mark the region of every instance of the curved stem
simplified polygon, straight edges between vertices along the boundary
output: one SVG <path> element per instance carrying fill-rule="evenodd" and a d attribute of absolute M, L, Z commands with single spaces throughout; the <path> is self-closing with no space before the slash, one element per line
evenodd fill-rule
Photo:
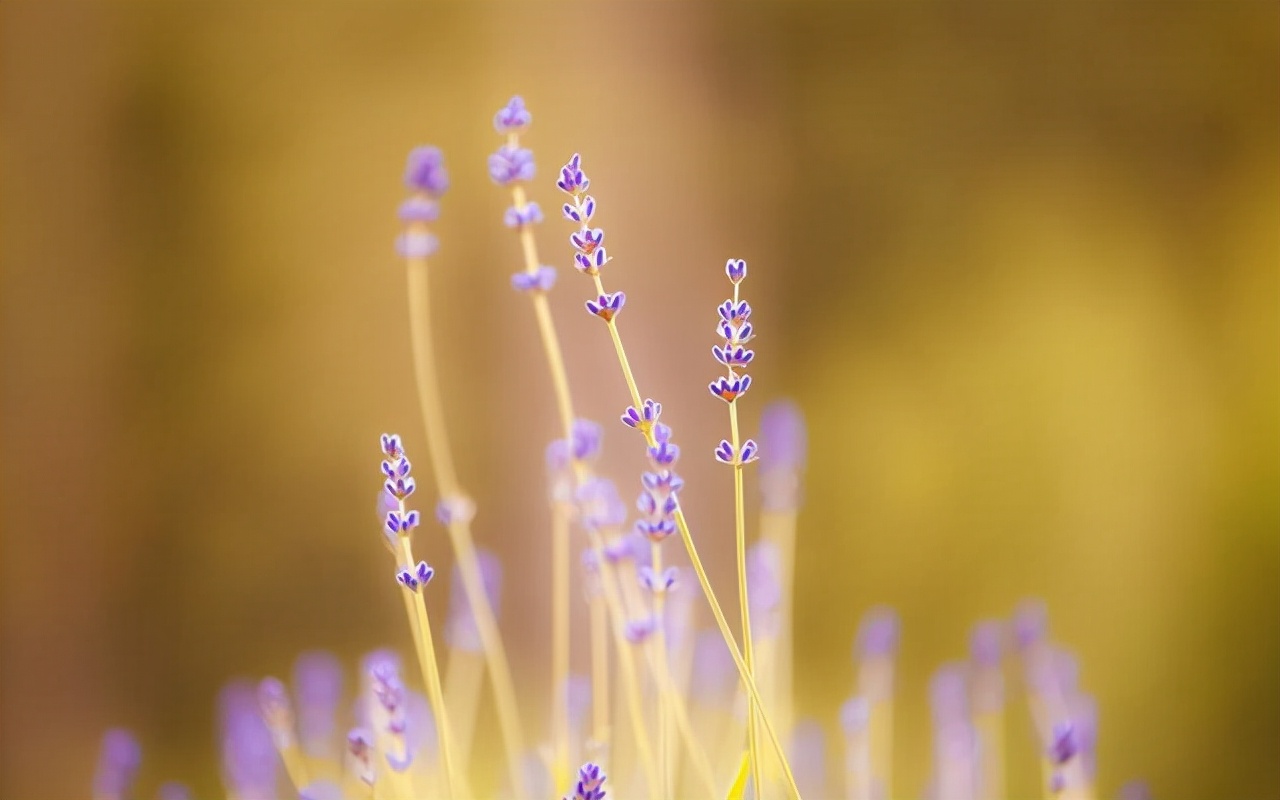
<path fill-rule="evenodd" d="M 491 606 L 483 585 L 468 522 L 459 522 L 448 525 L 451 542 L 456 554 L 463 586 L 484 649 L 507 759 L 509 778 L 516 796 L 523 800 L 526 791 L 519 762 L 523 749 L 517 703 L 508 663 Z M 453 498 L 461 495 L 445 426 L 431 329 L 429 288 L 426 258 L 409 257 L 407 263 L 410 326 L 414 368 L 429 453 L 438 492 L 442 498 Z"/>
<path fill-rule="evenodd" d="M 754 683 L 755 671 L 746 569 L 745 510 L 742 463 L 734 464 L 735 526 L 739 601 L 743 641 L 743 655 L 747 671 Z M 757 800 L 763 796 L 764 773 L 761 769 L 758 744 L 757 716 L 759 703 L 749 697 L 747 726 L 748 734 L 748 749 Z M 732 446 L 735 454 L 740 453 L 740 437 L 736 402 L 730 402 L 729 407 Z"/>

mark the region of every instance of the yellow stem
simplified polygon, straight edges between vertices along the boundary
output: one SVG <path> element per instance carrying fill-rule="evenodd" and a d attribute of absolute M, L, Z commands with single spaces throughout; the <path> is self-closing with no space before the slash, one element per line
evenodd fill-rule
<path fill-rule="evenodd" d="M 785 779 L 793 797 L 800 798 L 800 794 L 783 747 L 767 715 L 760 706 L 760 695 L 749 670 L 738 647 L 703 568 L 682 510 L 677 504 L 674 517 L 689 558 L 699 579 L 699 583 L 716 620 L 721 633 L 733 657 L 741 679 L 746 687 L 751 701 L 759 708 L 761 720 L 775 752 L 782 766 Z M 639 409 L 642 400 L 614 318 L 607 323 L 623 375 L 635 406 Z M 651 426 L 645 426 L 643 430 L 648 446 L 656 445 Z M 601 278 L 598 273 L 593 276 L 596 289 L 601 294 L 605 293 Z"/>
<path fill-rule="evenodd" d="M 652 592 L 654 622 L 655 626 L 653 636 L 654 662 L 653 669 L 660 696 L 664 701 L 659 703 L 657 724 L 658 730 L 658 765 L 663 797 L 668 797 L 671 790 L 670 782 L 671 778 L 667 754 L 668 707 L 670 683 L 667 655 L 664 608 L 665 589 Z M 652 568 L 655 581 L 660 579 L 662 571 L 662 557 L 660 545 L 656 542 L 650 542 Z"/>
<path fill-rule="evenodd" d="M 509 667 L 492 609 L 484 589 L 468 522 L 456 521 L 448 526 L 451 542 L 458 560 L 463 585 L 485 653 L 506 754 L 510 782 L 517 797 L 523 800 L 526 796 L 520 761 L 523 752 L 518 707 Z M 426 258 L 409 257 L 407 263 L 410 322 L 414 368 L 429 453 L 439 494 L 444 500 L 461 496 L 445 428 L 431 328 L 429 288 Z"/>
<path fill-rule="evenodd" d="M 287 774 L 294 787 L 299 791 L 306 787 L 310 782 L 304 756 L 295 742 L 290 742 L 286 746 L 277 748 Z"/>
<path fill-rule="evenodd" d="M 455 762 L 459 773 L 468 776 L 481 693 L 485 676 L 485 666 L 483 654 L 451 646 L 448 650 L 447 665 L 444 675 L 444 700 L 450 710 L 453 733 Z"/>
<path fill-rule="evenodd" d="M 414 617 L 419 635 L 415 639 L 419 664 L 423 672 L 424 684 L 434 713 L 440 746 L 446 797 L 455 797 L 455 783 L 452 734 L 442 692 L 431 627 L 422 594 L 405 587 L 402 592 L 412 596 Z M 414 562 L 411 545 L 408 536 L 401 535 L 399 541 L 406 568 L 411 570 Z M 404 504 L 401 500 L 401 513 L 404 514 Z"/>
<path fill-rule="evenodd" d="M 793 657 L 794 579 L 796 512 L 792 510 L 776 512 L 763 511 L 760 518 L 760 540 L 773 542 L 778 547 L 781 596 L 778 610 L 779 626 L 776 645 L 777 649 L 770 682 L 772 691 L 762 686 L 764 698 L 772 709 L 779 728 L 785 736 L 791 729 L 793 717 Z"/>
<path fill-rule="evenodd" d="M 738 589 L 743 641 L 743 657 L 748 675 L 754 682 L 754 652 L 750 618 L 746 569 L 745 508 L 742 464 L 734 464 L 735 522 L 735 535 L 737 558 Z M 758 702 L 749 696 L 747 722 L 749 759 L 754 780 L 755 795 L 758 800 L 763 797 L 764 774 L 761 769 L 757 725 Z M 729 407 L 732 446 L 735 454 L 740 453 L 740 437 L 736 402 L 730 402 Z"/>
<path fill-rule="evenodd" d="M 552 693 L 553 705 L 551 718 L 554 749 L 554 774 L 567 776 L 569 756 L 569 724 L 567 702 L 567 684 L 570 667 L 570 610 L 569 541 L 570 509 L 561 503 L 554 503 L 552 516 Z"/>
<path fill-rule="evenodd" d="M 609 704 L 608 623 L 604 601 L 601 596 L 593 596 L 589 602 L 592 673 L 593 740 L 603 749 L 602 760 L 607 753 L 610 739 Z"/>
<path fill-rule="evenodd" d="M 631 646 L 623 634 L 626 622 L 622 602 L 618 592 L 617 575 L 604 555 L 603 543 L 597 531 L 587 529 L 590 541 L 600 572 L 601 584 L 606 605 L 612 624 L 613 637 L 634 736 L 651 798 L 657 798 L 660 790 L 653 754 L 644 719 L 644 713 L 632 657 Z"/>

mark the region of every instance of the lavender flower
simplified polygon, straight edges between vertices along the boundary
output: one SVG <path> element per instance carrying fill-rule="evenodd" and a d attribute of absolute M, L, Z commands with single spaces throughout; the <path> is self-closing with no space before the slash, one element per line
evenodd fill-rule
<path fill-rule="evenodd" d="M 576 152 L 561 169 L 556 185 L 562 192 L 574 195 L 580 194 L 589 188 L 590 182 L 581 168 L 581 156 Z"/>
<path fill-rule="evenodd" d="M 420 195 L 414 195 L 403 201 L 398 210 L 397 215 L 400 221 L 407 223 L 415 222 L 422 223 L 428 223 L 435 222 L 439 216 L 439 205 L 436 201 Z"/>
<path fill-rule="evenodd" d="M 662 408 L 661 404 L 650 399 L 646 399 L 639 410 L 629 405 L 621 417 L 622 422 L 631 428 L 647 428 L 656 422 L 660 416 Z"/>
<path fill-rule="evenodd" d="M 287 689 L 282 682 L 275 678 L 269 677 L 259 682 L 257 694 L 260 712 L 271 733 L 277 748 L 284 749 L 293 745 L 294 737 L 294 716 Z"/>
<path fill-rule="evenodd" d="M 301 654 L 295 662 L 293 676 L 297 706 L 298 733 L 301 745 L 306 754 L 316 759 L 336 757 L 337 710 L 343 694 L 343 673 L 341 665 L 332 654 L 320 651 Z"/>
<path fill-rule="evenodd" d="M 593 763 L 587 763 L 580 768 L 576 785 L 572 793 L 563 800 L 604 800 L 606 793 L 603 787 L 606 777 L 599 767 Z"/>
<path fill-rule="evenodd" d="M 456 524 L 469 524 L 474 518 L 476 510 L 475 503 L 468 497 L 461 495 L 455 495 L 441 498 L 436 507 L 436 517 L 438 522 L 447 527 Z"/>
<path fill-rule="evenodd" d="M 504 215 L 504 223 L 508 228 L 518 229 L 528 225 L 536 224 L 543 221 L 543 215 L 540 208 L 536 202 L 530 202 L 521 207 L 513 206 L 508 208 Z"/>
<path fill-rule="evenodd" d="M 96 800 L 123 800 L 131 795 L 134 782 L 141 763 L 141 748 L 132 734 L 123 729 L 111 729 L 104 734 L 101 745 L 99 758 L 93 782 L 93 795 Z"/>
<path fill-rule="evenodd" d="M 228 791 L 244 800 L 275 800 L 279 761 L 272 734 L 259 715 L 255 689 L 246 682 L 234 682 L 224 688 L 219 698 L 223 781 Z"/>
<path fill-rule="evenodd" d="M 855 696 L 850 698 L 841 705 L 839 712 L 839 721 L 845 736 L 851 738 L 862 735 L 866 731 L 870 718 L 870 705 L 866 698 L 861 696 Z"/>
<path fill-rule="evenodd" d="M 745 261 L 741 259 L 728 259 L 726 263 L 726 274 L 730 281 L 736 285 L 740 283 L 745 279 L 747 272 L 747 265 Z"/>
<path fill-rule="evenodd" d="M 580 418 L 573 421 L 571 432 L 571 453 L 574 459 L 580 461 L 585 461 L 593 459 L 599 455 L 603 434 L 603 429 L 599 424 L 590 420 Z"/>
<path fill-rule="evenodd" d="M 526 108 L 523 98 L 517 95 L 512 97 L 507 104 L 495 114 L 493 123 L 496 131 L 501 134 L 521 133 L 531 124 L 532 118 L 530 113 Z"/>
<path fill-rule="evenodd" d="M 658 574 L 649 566 L 641 566 L 638 570 L 638 581 L 640 586 L 656 594 L 667 592 L 675 585 L 679 570 L 675 566 L 668 567 Z"/>
<path fill-rule="evenodd" d="M 558 273 L 554 267 L 544 265 L 539 267 L 536 273 L 519 272 L 513 273 L 510 280 L 513 289 L 523 292 L 546 292 L 553 288 Z"/>
<path fill-rule="evenodd" d="M 413 570 L 404 569 L 396 573 L 396 580 L 407 589 L 415 593 L 429 583 L 434 576 L 434 569 L 423 561 L 419 561 Z"/>
<path fill-rule="evenodd" d="M 528 149 L 510 145 L 503 145 L 495 152 L 489 156 L 488 167 L 490 178 L 496 183 L 503 186 L 508 186 L 516 182 L 526 182 L 532 180 L 536 173 L 536 169 L 532 152 Z"/>
<path fill-rule="evenodd" d="M 633 644 L 640 644 L 651 636 L 657 628 L 657 623 L 655 618 L 651 616 L 644 617 L 627 621 L 624 633 L 626 640 Z"/>
<path fill-rule="evenodd" d="M 421 146 L 413 149 L 408 156 L 404 176 L 405 185 L 412 190 L 423 192 L 433 197 L 440 197 L 449 187 L 449 178 L 443 163 L 443 156 L 440 150 L 433 146 Z"/>
<path fill-rule="evenodd" d="M 626 508 L 613 481 L 603 478 L 591 478 L 581 484 L 576 492 L 580 520 L 583 526 L 590 530 L 598 530 L 616 527 L 624 523 L 626 519 Z"/>
<path fill-rule="evenodd" d="M 588 312 L 598 317 L 610 323 L 625 304 L 626 298 L 623 292 L 601 294 L 595 301 L 586 301 L 585 306 Z"/>
<path fill-rule="evenodd" d="M 723 400 L 727 403 L 732 403 L 740 396 L 746 393 L 750 387 L 751 381 L 750 376 L 743 375 L 731 378 L 723 377 L 710 383 L 708 387 L 711 394 Z"/>
<path fill-rule="evenodd" d="M 1063 720 L 1054 724 L 1052 731 L 1052 738 L 1048 750 L 1048 756 L 1055 765 L 1064 765 L 1080 752 L 1080 743 L 1075 726 L 1070 720 Z"/>

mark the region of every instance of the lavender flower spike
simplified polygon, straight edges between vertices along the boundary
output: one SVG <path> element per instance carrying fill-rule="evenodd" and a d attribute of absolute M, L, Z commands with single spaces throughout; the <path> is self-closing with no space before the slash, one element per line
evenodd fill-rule
<path fill-rule="evenodd" d="M 589 762 L 580 768 L 576 785 L 572 793 L 564 798 L 564 800 L 604 800 L 606 793 L 603 786 L 606 777 L 598 765 Z"/>
<path fill-rule="evenodd" d="M 223 782 L 230 793 L 244 800 L 275 800 L 279 761 L 272 735 L 260 716 L 254 688 L 246 682 L 234 682 L 225 687 L 219 697 Z"/>
<path fill-rule="evenodd" d="M 131 795 L 133 784 L 141 762 L 141 748 L 130 732 L 123 729 L 111 729 L 104 735 L 94 779 L 93 797 L 97 800 L 123 800 Z"/>
<path fill-rule="evenodd" d="M 408 156 L 404 176 L 405 185 L 412 190 L 423 192 L 437 198 L 446 191 L 449 185 L 449 178 L 443 163 L 443 156 L 439 148 L 432 146 L 421 146 L 413 149 Z"/>
<path fill-rule="evenodd" d="M 494 182 L 503 186 L 507 186 L 513 183 L 530 181 L 537 174 L 532 152 L 528 149 L 509 145 L 505 145 L 489 156 L 488 165 L 489 175 Z"/>
<path fill-rule="evenodd" d="M 511 98 L 506 105 L 496 113 L 493 122 L 495 130 L 500 134 L 522 133 L 531 123 L 532 118 L 521 96 L 517 95 Z"/>

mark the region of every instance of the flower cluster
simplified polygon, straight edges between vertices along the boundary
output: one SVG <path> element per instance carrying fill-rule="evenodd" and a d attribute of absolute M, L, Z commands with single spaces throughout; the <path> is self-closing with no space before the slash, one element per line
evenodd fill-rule
<path fill-rule="evenodd" d="M 388 507 L 384 522 L 384 533 L 388 547 L 398 557 L 401 538 L 407 538 L 419 524 L 420 518 L 418 511 L 406 508 L 405 501 L 416 490 L 416 483 L 411 474 L 412 466 L 404 451 L 400 436 L 393 434 L 383 434 L 380 438 L 381 449 L 385 459 L 380 463 L 384 479 L 385 501 Z M 415 565 L 407 564 L 396 573 L 396 579 L 403 587 L 414 592 L 429 583 L 435 572 L 426 562 L 420 561 Z"/>
<path fill-rule="evenodd" d="M 570 242 L 575 251 L 575 266 L 582 272 L 590 276 L 597 276 L 600 270 L 610 259 L 603 243 L 604 229 L 590 227 L 596 208 L 594 197 L 584 194 L 591 182 L 581 169 L 581 156 L 575 153 L 566 165 L 562 167 L 556 184 L 559 189 L 571 197 L 571 201 L 563 205 L 562 212 L 566 219 L 578 224 L 581 228 L 570 235 Z"/>
<path fill-rule="evenodd" d="M 580 768 L 576 785 L 571 795 L 566 796 L 563 800 L 604 800 L 606 793 L 603 787 L 606 777 L 598 765 L 591 763 L 587 763 Z"/>
<path fill-rule="evenodd" d="M 438 248 L 438 239 L 429 231 L 429 225 L 438 219 L 439 213 L 438 199 L 449 187 L 449 178 L 443 163 L 443 155 L 437 147 L 423 146 L 411 151 L 408 157 L 404 175 L 404 183 L 413 193 L 401 204 L 397 215 L 406 228 L 397 239 L 396 246 L 398 254 L 407 258 L 425 258 L 435 253 Z"/>

